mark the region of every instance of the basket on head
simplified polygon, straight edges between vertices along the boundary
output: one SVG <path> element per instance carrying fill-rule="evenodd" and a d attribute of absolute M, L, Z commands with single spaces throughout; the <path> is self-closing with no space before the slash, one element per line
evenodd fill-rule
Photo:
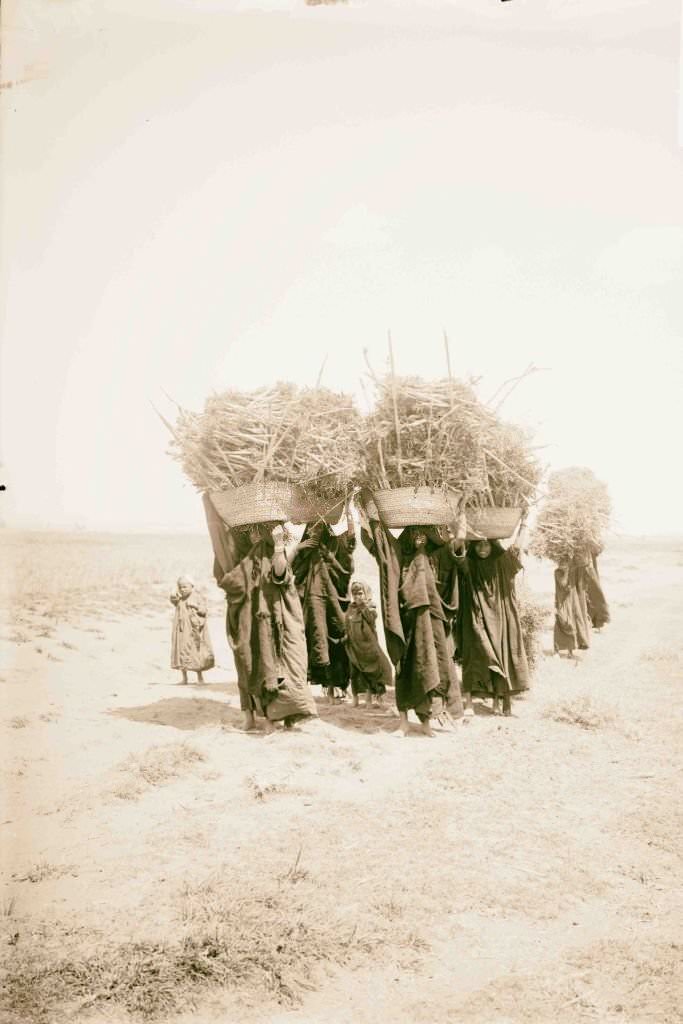
<path fill-rule="evenodd" d="M 466 510 L 467 526 L 467 540 L 473 540 L 485 538 L 490 540 L 499 539 L 505 539 L 511 536 L 517 527 L 521 518 L 522 512 L 521 508 L 490 507 L 481 509 L 470 509 Z"/>
<path fill-rule="evenodd" d="M 378 517 L 388 528 L 398 528 L 417 525 L 426 525 L 439 526 L 450 523 L 456 518 L 461 498 L 460 493 L 453 490 L 432 489 L 426 486 L 374 490 L 372 496 Z M 370 509 L 366 506 L 369 517 L 373 518 Z"/>
<path fill-rule="evenodd" d="M 275 481 L 255 481 L 249 484 L 226 490 L 210 492 L 209 496 L 216 510 L 228 527 L 238 527 L 253 523 L 288 521 L 296 524 L 306 523 L 319 517 L 316 508 L 305 496 L 297 485 Z"/>

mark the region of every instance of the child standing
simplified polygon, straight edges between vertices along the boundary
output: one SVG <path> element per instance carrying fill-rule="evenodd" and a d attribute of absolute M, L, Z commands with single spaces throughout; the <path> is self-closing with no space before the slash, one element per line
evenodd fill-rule
<path fill-rule="evenodd" d="M 351 603 L 346 613 L 346 645 L 351 668 L 351 686 L 353 698 L 353 706 L 358 707 L 358 693 L 366 693 L 366 706 L 373 704 L 382 706 L 382 698 L 388 685 L 392 684 L 392 673 L 391 664 L 379 645 L 376 627 L 377 611 L 372 600 L 372 593 L 368 585 L 358 580 L 354 580 L 351 585 Z"/>
<path fill-rule="evenodd" d="M 207 624 L 207 601 L 196 589 L 193 581 L 187 576 L 180 576 L 177 582 L 177 590 L 170 595 L 170 601 L 175 607 L 172 635 L 171 667 L 182 672 L 182 684 L 188 684 L 188 671 L 196 671 L 198 683 L 204 683 L 203 671 L 214 667 L 214 656 Z"/>

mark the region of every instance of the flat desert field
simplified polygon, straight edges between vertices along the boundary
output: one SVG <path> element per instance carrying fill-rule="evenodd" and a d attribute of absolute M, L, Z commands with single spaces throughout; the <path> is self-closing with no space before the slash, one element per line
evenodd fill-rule
<path fill-rule="evenodd" d="M 508 720 L 491 716 L 482 704 L 475 719 L 452 733 L 398 739 L 392 710 L 319 704 L 321 723 L 274 733 L 241 733 L 234 668 L 223 630 L 224 600 L 212 581 L 209 538 L 3 532 L 2 761 L 0 940 L 3 967 L 2 1022 L 263 1022 L 267 1024 L 474 1024 L 587 1021 L 666 1024 L 683 1019 L 682 720 L 683 630 L 683 540 L 614 538 L 600 563 L 613 620 L 578 663 L 551 657 L 552 566 L 528 559 L 527 586 L 550 610 L 533 687 Z M 181 686 L 169 666 L 172 611 L 168 595 L 180 571 L 190 571 L 208 594 L 217 665 L 203 686 Z M 357 574 L 375 580 L 372 564 L 361 552 Z"/>

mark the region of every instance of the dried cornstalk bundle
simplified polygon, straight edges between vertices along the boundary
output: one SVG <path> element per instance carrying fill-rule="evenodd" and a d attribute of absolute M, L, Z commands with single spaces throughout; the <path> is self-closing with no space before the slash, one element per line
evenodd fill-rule
<path fill-rule="evenodd" d="M 364 482 L 370 489 L 421 486 L 465 490 L 471 507 L 522 506 L 533 497 L 541 472 L 530 447 L 528 436 L 518 428 L 501 421 L 494 412 L 480 401 L 469 384 L 455 379 L 428 380 L 389 376 L 375 382 L 377 392 L 375 409 L 365 422 L 366 450 L 366 474 Z"/>
<path fill-rule="evenodd" d="M 497 418 L 492 425 L 487 418 L 483 425 L 481 437 L 485 486 L 470 493 L 467 503 L 471 508 L 483 508 L 492 506 L 524 508 L 533 501 L 543 470 L 533 451 L 531 433 Z"/>
<path fill-rule="evenodd" d="M 552 473 L 548 480 L 547 495 L 539 511 L 531 543 L 531 550 L 539 557 L 545 557 L 559 564 L 566 564 L 578 555 L 582 555 L 594 548 L 602 548 L 604 531 L 608 528 L 611 514 L 611 503 L 606 485 L 595 477 L 591 470 L 583 467 L 574 467 Z"/>
<path fill-rule="evenodd" d="M 288 383 L 250 392 L 228 391 L 209 396 L 202 413 L 179 411 L 169 452 L 180 464 L 187 477 L 199 491 L 225 490 L 261 479 L 299 484 L 313 497 L 324 500 L 346 493 L 362 459 L 363 444 L 362 421 L 351 397 L 322 388 L 300 388 Z"/>

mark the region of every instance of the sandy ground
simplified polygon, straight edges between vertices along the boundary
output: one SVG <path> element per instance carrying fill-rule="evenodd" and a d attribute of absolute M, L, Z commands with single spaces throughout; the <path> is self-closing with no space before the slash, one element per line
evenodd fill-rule
<path fill-rule="evenodd" d="M 3 993 L 3 1021 L 129 1021 L 155 1008 L 126 1000 L 111 981 L 62 990 L 46 984 L 32 1002 L 23 992 L 39 964 L 71 978 L 65 966 L 99 954 L 117 964 L 135 942 L 157 950 L 214 932 L 248 968 L 232 970 L 227 987 L 180 982 L 157 1017 L 163 1020 L 297 1024 L 394 1022 L 678 1021 L 683 1004 L 681 862 L 683 541 L 615 541 L 600 566 L 614 619 L 578 664 L 544 656 L 533 689 L 506 720 L 491 716 L 482 704 L 474 721 L 449 734 L 398 739 L 391 711 L 319 704 L 321 723 L 270 736 L 241 733 L 232 661 L 224 638 L 221 600 L 205 574 L 210 563 L 203 537 L 164 542 L 151 554 L 150 542 L 112 537 L 95 547 L 80 539 L 23 537 L 5 538 L 16 573 L 3 632 L 2 703 L 3 779 L 0 943 L 10 983 Z M 197 565 L 211 598 L 211 625 L 218 663 L 203 686 L 180 686 L 168 666 L 171 607 L 164 604 L 175 573 Z M 530 560 L 526 575 L 534 593 L 550 603 L 551 566 Z M 124 564 L 131 568 L 117 584 L 107 566 Z"/>

